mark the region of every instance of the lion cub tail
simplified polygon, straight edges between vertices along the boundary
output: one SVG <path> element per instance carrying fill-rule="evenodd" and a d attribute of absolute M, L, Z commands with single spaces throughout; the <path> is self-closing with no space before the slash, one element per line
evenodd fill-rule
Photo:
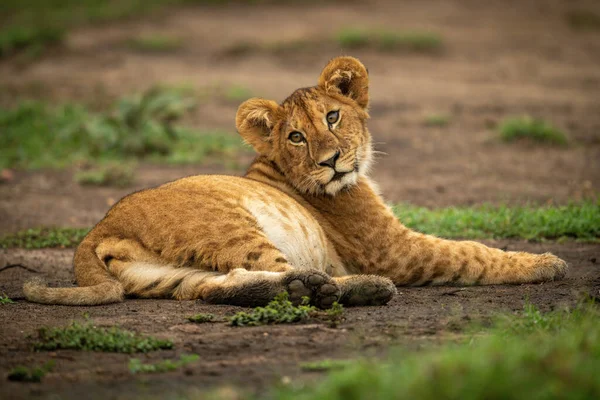
<path fill-rule="evenodd" d="M 123 301 L 123 288 L 120 282 L 114 280 L 101 283 L 97 285 L 85 287 L 61 288 L 49 288 L 42 279 L 37 278 L 29 281 L 24 284 L 23 289 L 27 300 L 32 302 L 44 304 L 71 305 L 97 305 L 114 303 Z"/>
<path fill-rule="evenodd" d="M 49 288 L 43 280 L 38 278 L 25 283 L 23 288 L 26 299 L 34 303 L 65 305 L 97 305 L 114 303 L 124 301 L 124 286 L 110 274 L 105 264 L 95 253 L 95 245 L 90 241 L 84 240 L 78 248 L 74 258 L 75 272 L 79 287 L 65 288 Z"/>

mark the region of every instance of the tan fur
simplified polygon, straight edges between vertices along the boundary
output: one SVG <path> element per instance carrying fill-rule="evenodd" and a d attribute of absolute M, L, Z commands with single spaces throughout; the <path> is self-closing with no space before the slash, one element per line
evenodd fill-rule
<path fill-rule="evenodd" d="M 75 275 L 80 288 L 48 288 L 38 282 L 25 284 L 25 294 L 29 300 L 49 304 L 99 304 L 120 301 L 124 295 L 151 298 L 202 299 L 208 302 L 245 305 L 264 304 L 280 291 L 288 291 L 295 302 L 308 295 L 317 306 L 327 307 L 337 300 L 348 305 L 385 304 L 396 292 L 395 285 L 490 284 L 538 282 L 561 278 L 568 268 L 564 261 L 550 254 L 537 255 L 518 252 L 506 252 L 469 241 L 456 242 L 414 232 L 402 225 L 386 205 L 367 175 L 372 157 L 371 136 L 366 126 L 369 97 L 367 70 L 358 60 L 350 57 L 340 57 L 330 61 L 321 74 L 317 86 L 297 90 L 280 105 L 270 100 L 250 99 L 240 106 L 235 120 L 239 133 L 259 154 L 244 178 L 225 176 L 198 176 L 186 178 L 127 196 L 115 205 L 78 247 L 74 260 Z M 340 116 L 335 123 L 328 123 L 327 114 L 337 110 Z M 289 136 L 291 132 L 300 132 L 305 140 L 294 143 Z"/>

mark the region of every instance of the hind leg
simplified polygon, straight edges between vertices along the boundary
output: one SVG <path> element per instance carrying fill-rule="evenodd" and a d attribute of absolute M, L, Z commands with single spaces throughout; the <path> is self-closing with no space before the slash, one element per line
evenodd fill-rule
<path fill-rule="evenodd" d="M 390 279 L 381 276 L 373 275 L 352 275 L 334 278 L 341 291 L 340 303 L 346 306 L 356 306 L 383 305 L 389 302 L 397 292 L 396 287 Z"/>
<path fill-rule="evenodd" d="M 320 308 L 328 308 L 340 298 L 340 290 L 331 277 L 320 271 L 309 269 L 298 269 L 282 272 L 249 271 L 242 269 L 236 269 L 221 277 L 198 288 L 202 293 L 199 297 L 210 303 L 217 304 L 227 304 L 245 306 L 258 306 L 265 305 L 280 293 L 287 292 L 291 301 L 295 304 L 299 304 L 304 296 L 310 298 L 310 303 Z"/>
<path fill-rule="evenodd" d="M 249 306 L 265 305 L 278 294 L 285 291 L 289 293 L 291 302 L 299 304 L 304 296 L 308 297 L 313 305 L 323 308 L 329 307 L 340 298 L 341 292 L 335 281 L 324 272 L 314 269 L 295 269 L 283 259 L 284 255 L 268 247 L 268 256 L 258 260 L 255 255 L 259 249 L 265 250 L 265 246 L 254 248 L 248 248 L 248 255 L 240 254 L 239 258 L 252 261 L 252 270 L 241 268 L 233 268 L 227 271 L 209 271 L 195 267 L 177 267 L 148 251 L 136 242 L 131 240 L 116 240 L 98 248 L 97 254 L 106 264 L 109 270 L 122 284 L 126 295 L 144 298 L 173 298 L 181 300 L 202 299 L 210 303 Z M 236 260 L 228 259 L 233 264 Z"/>
<path fill-rule="evenodd" d="M 226 304 L 252 307 L 265 305 L 281 292 L 288 292 L 292 302 L 298 304 L 305 296 L 310 299 L 310 303 L 322 308 L 330 307 L 334 302 L 339 300 L 341 293 L 339 288 L 329 276 L 322 272 L 310 269 L 291 270 L 284 272 L 258 271 L 248 271 L 242 268 L 234 269 L 227 273 L 205 271 L 189 268 L 179 268 L 135 262 L 112 261 L 109 267 L 123 285 L 126 295 L 144 298 L 174 298 L 180 300 L 201 299 L 212 304 Z"/>

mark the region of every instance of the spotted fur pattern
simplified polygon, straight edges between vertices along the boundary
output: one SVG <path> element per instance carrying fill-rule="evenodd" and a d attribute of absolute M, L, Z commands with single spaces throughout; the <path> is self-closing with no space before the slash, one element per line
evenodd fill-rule
<path fill-rule="evenodd" d="M 261 99 L 250 99 L 240 106 L 236 118 L 238 132 L 259 154 L 244 177 L 218 176 L 193 176 L 130 195 L 118 202 L 80 244 L 74 258 L 74 268 L 79 288 L 48 288 L 40 281 L 27 282 L 23 290 L 30 301 L 52 304 L 103 304 L 122 300 L 124 296 L 151 298 L 202 299 L 208 302 L 251 306 L 264 304 L 281 291 L 287 291 L 296 303 L 305 295 L 319 307 L 329 307 L 335 300 L 350 305 L 386 304 L 396 292 L 396 285 L 437 285 L 512 284 L 547 281 L 564 277 L 567 267 L 564 261 L 548 253 L 540 255 L 517 252 L 507 252 L 470 241 L 450 241 L 412 231 L 403 225 L 386 205 L 368 175 L 372 157 L 371 136 L 367 128 L 369 95 L 367 70 L 356 58 L 340 56 L 330 61 L 321 74 L 317 86 L 297 90 L 282 103 Z"/>

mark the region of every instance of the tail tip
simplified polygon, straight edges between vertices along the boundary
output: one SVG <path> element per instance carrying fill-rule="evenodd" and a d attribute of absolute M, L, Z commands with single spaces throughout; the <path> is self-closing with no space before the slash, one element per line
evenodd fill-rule
<path fill-rule="evenodd" d="M 47 282 L 42 278 L 38 277 L 34 277 L 24 283 L 23 288 L 24 293 L 26 298 L 31 301 L 35 297 L 35 293 L 40 290 L 47 287 Z"/>

